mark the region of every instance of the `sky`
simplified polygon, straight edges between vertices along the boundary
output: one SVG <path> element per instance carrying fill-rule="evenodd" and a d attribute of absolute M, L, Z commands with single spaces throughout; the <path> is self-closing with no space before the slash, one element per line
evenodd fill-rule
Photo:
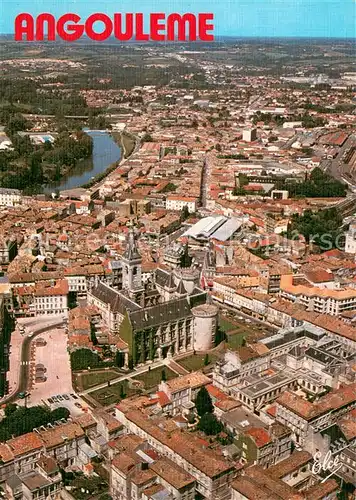
<path fill-rule="evenodd" d="M 195 13 L 204 12 L 213 12 L 215 21 L 215 28 L 214 32 L 216 36 L 291 37 L 356 38 L 356 0 L 120 0 L 9 0 L 0 0 L 0 33 L 14 33 L 14 19 L 19 13 L 27 12 L 35 16 L 44 12 L 51 13 L 57 17 L 68 12 L 73 12 L 78 14 L 84 19 L 94 12 L 101 12 L 109 15 L 117 12 L 142 12 L 147 14 L 151 12 L 177 13 L 191 12 Z"/>

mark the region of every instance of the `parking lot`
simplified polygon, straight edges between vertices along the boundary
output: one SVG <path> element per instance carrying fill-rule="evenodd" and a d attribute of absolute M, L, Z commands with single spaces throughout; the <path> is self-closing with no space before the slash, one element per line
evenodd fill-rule
<path fill-rule="evenodd" d="M 72 385 L 70 362 L 69 355 L 67 349 L 67 337 L 64 330 L 57 328 L 41 334 L 34 342 L 35 346 L 34 351 L 34 360 L 35 366 L 43 365 L 44 381 L 40 381 L 32 380 L 29 392 L 28 404 L 31 405 L 39 404 L 54 395 L 61 394 L 69 394 L 73 392 Z M 38 338 L 44 341 L 39 346 Z"/>
<path fill-rule="evenodd" d="M 70 412 L 72 416 L 79 416 L 88 410 L 88 405 L 78 396 L 73 393 L 66 393 L 62 394 L 56 394 L 48 398 L 43 402 L 53 410 L 59 407 L 66 407 Z"/>

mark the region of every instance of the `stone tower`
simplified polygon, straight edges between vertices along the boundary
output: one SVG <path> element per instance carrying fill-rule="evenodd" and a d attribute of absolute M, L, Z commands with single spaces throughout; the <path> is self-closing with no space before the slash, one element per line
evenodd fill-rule
<path fill-rule="evenodd" d="M 133 226 L 131 226 L 128 233 L 125 251 L 122 258 L 122 273 L 123 289 L 128 293 L 130 297 L 135 298 L 137 295 L 142 293 L 144 289 L 142 282 L 142 271 L 141 267 L 142 263 L 142 259 L 137 246 L 136 237 Z"/>
<path fill-rule="evenodd" d="M 204 351 L 209 350 L 214 346 L 215 334 L 218 316 L 218 309 L 215 305 L 206 303 L 192 308 L 192 312 L 194 319 L 194 333 L 193 348 L 197 351 Z"/>

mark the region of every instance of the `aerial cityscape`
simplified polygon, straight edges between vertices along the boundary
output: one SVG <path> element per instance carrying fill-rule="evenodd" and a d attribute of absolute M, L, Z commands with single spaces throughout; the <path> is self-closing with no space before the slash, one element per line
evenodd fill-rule
<path fill-rule="evenodd" d="M 0 498 L 15 500 L 315 500 L 354 500 L 356 479 L 356 73 L 354 38 L 272 38 L 219 36 L 214 42 L 123 43 L 111 38 L 104 43 L 17 42 L 4 33 L 0 43 Z"/>

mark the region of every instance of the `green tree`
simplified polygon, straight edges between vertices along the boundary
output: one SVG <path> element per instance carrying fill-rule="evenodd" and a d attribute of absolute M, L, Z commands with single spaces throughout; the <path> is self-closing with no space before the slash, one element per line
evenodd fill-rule
<path fill-rule="evenodd" d="M 342 217 L 334 207 L 329 209 L 314 212 L 308 209 L 301 215 L 296 214 L 292 216 L 291 225 L 289 232 L 289 234 L 293 234 L 295 232 L 302 234 L 305 238 L 307 243 L 313 242 L 312 243 L 319 246 L 323 250 L 328 250 L 332 248 L 336 245 L 337 239 L 341 233 Z"/>
<path fill-rule="evenodd" d="M 187 268 L 191 266 L 192 261 L 192 257 L 190 257 L 189 252 L 189 248 L 187 242 L 184 247 L 184 250 L 180 260 L 180 264 L 182 268 Z"/>
<path fill-rule="evenodd" d="M 51 421 L 53 422 L 58 421 L 62 419 L 66 420 L 68 419 L 70 415 L 70 411 L 65 407 L 57 407 L 59 408 L 55 408 L 51 413 Z"/>
<path fill-rule="evenodd" d="M 153 139 L 151 135 L 147 133 L 145 133 L 141 140 L 142 143 L 149 142 L 153 142 Z"/>
<path fill-rule="evenodd" d="M 125 399 L 126 397 L 126 395 L 123 384 L 121 384 L 120 387 L 120 391 L 119 395 L 120 399 Z"/>
<path fill-rule="evenodd" d="M 17 407 L 17 408 L 5 417 L 0 423 L 0 440 L 5 441 L 9 439 L 13 436 L 19 436 L 30 432 L 34 429 L 63 418 L 67 419 L 70 415 L 68 408 L 58 408 L 52 412 L 46 406 L 21 407 Z"/>
<path fill-rule="evenodd" d="M 173 183 L 170 182 L 159 192 L 163 193 L 172 192 L 176 191 L 177 187 L 178 186 Z"/>
<path fill-rule="evenodd" d="M 98 341 L 96 335 L 96 329 L 94 324 L 92 322 L 90 325 L 90 334 L 91 342 L 92 342 L 94 346 L 98 344 Z"/>
<path fill-rule="evenodd" d="M 20 131 L 23 131 L 27 129 L 28 125 L 28 123 L 24 117 L 19 113 L 17 113 L 10 118 L 7 124 L 5 131 L 9 136 L 11 136 Z"/>
<path fill-rule="evenodd" d="M 205 413 L 201 418 L 198 424 L 198 429 L 205 433 L 207 436 L 215 435 L 219 434 L 224 428 L 222 423 L 218 420 L 217 419 L 214 414 L 210 413 Z"/>
<path fill-rule="evenodd" d="M 166 381 L 167 379 L 167 377 L 165 369 L 163 369 L 161 373 L 161 381 Z"/>
<path fill-rule="evenodd" d="M 100 360 L 98 354 L 86 348 L 82 348 L 74 351 L 70 355 L 71 363 L 71 367 L 73 371 L 87 369 L 88 367 L 93 368 L 97 368 L 100 364 Z"/>
<path fill-rule="evenodd" d="M 182 209 L 180 219 L 181 217 L 181 221 L 184 221 L 189 217 L 190 213 L 189 215 L 189 210 L 187 205 L 184 205 Z"/>
<path fill-rule="evenodd" d="M 217 346 L 222 342 L 226 340 L 226 334 L 224 330 L 219 325 L 216 327 L 215 338 L 215 346 Z"/>
<path fill-rule="evenodd" d="M 117 351 L 116 353 L 115 360 L 115 364 L 120 368 L 122 368 L 124 366 L 125 362 L 125 354 L 123 352 Z"/>
<path fill-rule="evenodd" d="M 72 291 L 68 293 L 68 307 L 69 309 L 73 309 L 73 308 L 77 307 L 77 293 Z"/>
<path fill-rule="evenodd" d="M 16 404 L 12 403 L 8 403 L 5 408 L 4 412 L 6 417 L 8 417 L 16 411 L 18 407 Z"/>
<path fill-rule="evenodd" d="M 207 353 L 204 358 L 204 366 L 205 366 L 209 365 L 210 361 L 209 356 Z"/>
<path fill-rule="evenodd" d="M 210 396 L 205 386 L 204 386 L 198 391 L 197 396 L 195 402 L 197 412 L 200 417 L 201 417 L 206 414 L 210 414 L 213 413 L 213 404 Z"/>

